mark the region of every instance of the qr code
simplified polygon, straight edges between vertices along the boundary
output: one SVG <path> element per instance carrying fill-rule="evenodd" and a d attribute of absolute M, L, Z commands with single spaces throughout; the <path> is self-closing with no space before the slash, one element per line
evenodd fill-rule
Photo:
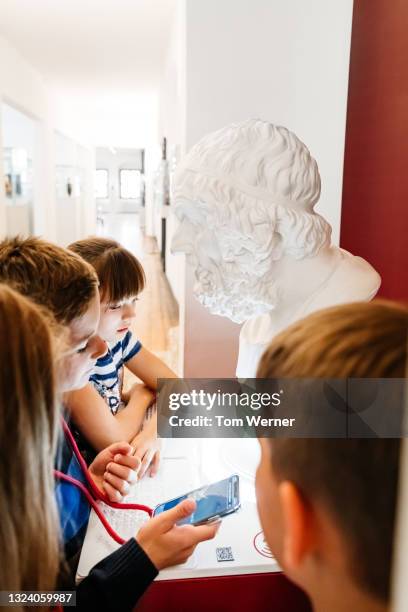
<path fill-rule="evenodd" d="M 232 547 L 226 546 L 228 547 L 217 547 L 216 550 L 217 561 L 219 562 L 228 561 L 234 561 L 234 557 L 232 551 Z"/>

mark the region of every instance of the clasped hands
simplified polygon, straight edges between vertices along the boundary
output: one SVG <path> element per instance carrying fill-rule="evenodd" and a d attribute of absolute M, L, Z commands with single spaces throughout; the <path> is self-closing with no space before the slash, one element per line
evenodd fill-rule
<path fill-rule="evenodd" d="M 120 502 L 130 489 L 130 485 L 148 473 L 152 478 L 157 472 L 160 459 L 160 444 L 157 434 L 157 411 L 154 402 L 155 396 L 152 391 L 143 385 L 135 384 L 130 391 L 130 396 L 142 393 L 148 393 L 151 398 L 152 404 L 149 408 L 142 423 L 141 431 L 134 437 L 130 444 L 126 442 L 119 442 L 112 444 L 100 452 L 89 467 L 89 471 L 95 483 L 101 491 L 106 493 L 110 501 Z"/>

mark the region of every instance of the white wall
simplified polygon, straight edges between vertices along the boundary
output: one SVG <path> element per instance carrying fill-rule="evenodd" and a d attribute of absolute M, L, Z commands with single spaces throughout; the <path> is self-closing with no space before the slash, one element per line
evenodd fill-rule
<path fill-rule="evenodd" d="M 85 145 L 86 153 L 82 152 L 81 156 L 90 159 L 93 173 L 93 151 L 83 143 L 80 130 L 71 119 L 69 113 L 57 115 L 54 97 L 42 77 L 4 38 L 0 36 L 0 101 L 12 106 L 37 122 L 35 149 L 35 195 L 34 232 L 52 240 L 57 237 L 57 221 L 55 197 L 55 129 L 76 140 L 76 146 Z M 0 237 L 7 233 L 6 211 L 6 201 L 4 190 L 0 188 Z M 83 217 L 87 219 L 87 234 L 91 231 L 95 224 L 94 215 L 87 210 Z M 86 194 L 87 206 L 92 211 L 92 202 L 89 198 L 93 186 L 90 178 L 85 181 L 88 185 Z M 4 185 L 2 154 L 0 160 L 0 182 Z M 89 161 L 83 166 L 88 176 L 90 169 Z M 0 140 L 1 148 L 4 140 Z"/>
<path fill-rule="evenodd" d="M 232 122 L 256 117 L 284 125 L 294 131 L 307 145 L 318 162 L 322 178 L 322 195 L 318 209 L 332 225 L 334 242 L 338 244 L 339 234 L 350 41 L 352 13 L 352 0 L 244 0 L 185 0 L 185 57 L 179 60 L 185 63 L 185 119 L 182 147 L 188 149 L 205 134 Z M 192 296 L 192 278 L 188 275 L 185 299 L 185 374 L 192 376 L 229 376 L 234 374 L 239 327 L 225 319 L 210 315 Z M 177 99 L 167 83 L 167 99 Z M 161 130 L 172 129 L 163 121 Z M 177 70 L 182 75 L 182 66 Z"/>
<path fill-rule="evenodd" d="M 3 102 L 2 111 L 2 137 L 3 147 L 8 149 L 24 151 L 31 167 L 27 169 L 26 184 L 20 197 L 14 194 L 12 199 L 7 198 L 6 213 L 7 229 L 9 234 L 18 234 L 27 235 L 32 232 L 37 220 L 34 213 L 39 206 L 38 195 L 35 182 L 36 171 L 39 152 L 37 148 L 37 140 L 39 129 L 38 122 Z M 23 168 L 13 168 L 14 172 Z"/>
<path fill-rule="evenodd" d="M 304 141 L 318 162 L 322 178 L 322 194 L 318 209 L 334 227 L 334 241 L 338 244 L 339 230 L 350 44 L 352 13 L 352 0 L 246 0 L 187 0 L 187 121 L 186 132 L 188 149 L 205 134 L 232 122 L 257 117 L 288 127 Z"/>
<path fill-rule="evenodd" d="M 0 101 L 8 103 L 34 119 L 44 119 L 48 114 L 47 96 L 45 88 L 40 76 L 31 67 L 8 43 L 4 38 L 0 37 Z M 51 173 L 45 173 L 44 159 L 39 159 L 36 155 L 38 164 L 38 173 L 43 188 L 39 195 L 38 200 L 45 209 L 51 205 L 43 196 L 52 180 Z M 4 236 L 7 230 L 6 223 L 6 201 L 4 190 L 0 188 L 0 236 Z M 40 210 L 37 217 L 44 220 L 40 230 L 45 234 L 52 234 L 52 216 Z M 47 125 L 41 124 L 39 131 L 38 143 L 41 149 L 46 139 Z M 3 166 L 2 155 L 0 155 L 0 177 L 1 185 L 4 185 Z M 49 222 L 46 227 L 47 217 Z"/>
<path fill-rule="evenodd" d="M 35 121 L 26 115 L 15 109 L 7 104 L 4 104 L 2 116 L 3 122 L 3 142 L 4 146 L 9 147 L 21 148 L 26 149 L 30 157 L 33 158 L 35 153 Z"/>
<path fill-rule="evenodd" d="M 159 102 L 159 132 L 160 138 L 167 137 L 168 151 L 179 147 L 181 154 L 185 154 L 186 140 L 185 129 L 186 117 L 186 0 L 179 0 L 174 13 L 164 68 L 161 82 Z"/>
<path fill-rule="evenodd" d="M 94 195 L 95 191 L 94 181 L 95 161 L 95 149 L 77 145 L 77 163 L 79 170 L 81 182 L 80 207 L 80 237 L 85 237 L 95 233 L 96 229 L 96 203 Z"/>
<path fill-rule="evenodd" d="M 55 162 L 55 196 L 56 224 L 56 240 L 60 245 L 65 246 L 94 232 L 95 220 L 96 216 L 93 179 L 95 164 L 93 152 L 77 143 L 63 134 L 55 132 L 54 158 Z M 70 196 L 67 187 L 69 181 L 72 188 Z"/>
<path fill-rule="evenodd" d="M 184 0 L 179 0 L 173 18 L 160 92 L 160 104 L 159 131 L 161 138 L 166 137 L 167 141 L 167 155 L 169 167 L 171 174 L 174 159 L 179 159 L 186 151 L 186 137 L 185 133 L 186 119 L 186 8 Z M 170 252 L 171 239 L 176 227 L 176 222 L 173 215 L 167 215 L 167 224 L 166 273 L 169 280 L 173 293 L 180 305 L 183 305 L 185 290 L 185 261 L 183 257 L 173 257 Z M 159 226 L 160 218 L 155 225 Z"/>
<path fill-rule="evenodd" d="M 178 158 L 186 152 L 186 136 L 185 132 L 186 122 L 186 0 L 178 0 L 173 16 L 172 24 L 161 83 L 159 102 L 159 136 L 161 141 L 164 136 L 167 140 L 167 148 L 170 167 L 173 155 Z M 170 252 L 171 242 L 177 223 L 171 211 L 166 211 L 167 219 L 166 275 L 179 306 L 179 356 L 178 373 L 184 373 L 184 350 L 185 340 L 184 336 L 186 277 L 186 266 L 185 257 L 181 255 L 172 256 Z M 156 217 L 153 221 L 152 228 L 159 228 L 161 223 L 160 211 L 154 210 Z M 160 239 L 161 231 L 155 230 L 156 237 Z"/>

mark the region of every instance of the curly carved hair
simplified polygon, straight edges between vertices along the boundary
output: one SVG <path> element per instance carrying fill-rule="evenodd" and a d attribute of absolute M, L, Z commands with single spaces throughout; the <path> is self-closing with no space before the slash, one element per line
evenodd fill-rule
<path fill-rule="evenodd" d="M 330 244 L 331 226 L 313 208 L 320 196 L 321 183 L 317 164 L 306 147 L 295 134 L 283 127 L 259 120 L 252 119 L 241 123 L 228 126 L 202 138 L 191 150 L 178 166 L 173 183 L 173 195 L 175 200 L 188 200 L 193 207 L 196 202 L 205 202 L 211 209 L 211 221 L 228 230 L 232 223 L 234 229 L 247 236 L 258 234 L 271 235 L 271 226 L 279 238 L 269 250 L 273 260 L 284 254 L 299 258 L 315 255 L 322 247 Z"/>

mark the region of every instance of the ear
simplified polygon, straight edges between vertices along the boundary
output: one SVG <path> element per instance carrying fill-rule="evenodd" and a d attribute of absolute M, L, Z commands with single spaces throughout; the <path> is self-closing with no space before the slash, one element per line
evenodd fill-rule
<path fill-rule="evenodd" d="M 282 559 L 284 566 L 287 571 L 295 571 L 302 562 L 307 554 L 311 550 L 313 543 L 313 530 L 311 510 L 298 489 L 291 481 L 284 481 L 279 484 L 278 491 L 283 518 L 283 529 L 284 527 L 283 542 Z"/>

